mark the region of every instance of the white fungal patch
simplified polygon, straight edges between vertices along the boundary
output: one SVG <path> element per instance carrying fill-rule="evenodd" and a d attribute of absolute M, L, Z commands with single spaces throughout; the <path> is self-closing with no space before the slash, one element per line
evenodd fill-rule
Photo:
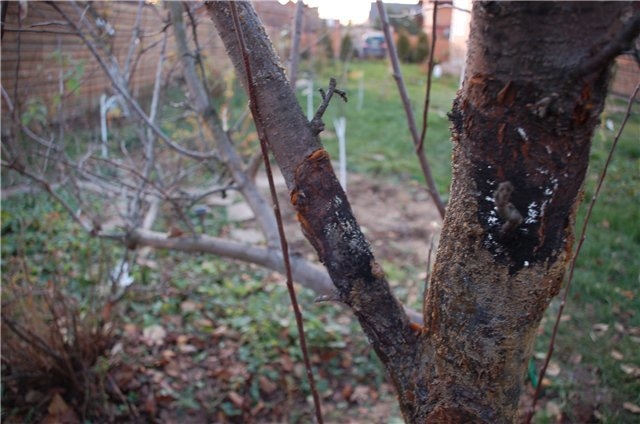
<path fill-rule="evenodd" d="M 525 224 L 533 224 L 537 222 L 537 218 L 539 217 L 539 212 L 537 209 L 537 203 L 535 202 L 531 202 L 528 206 L 527 216 L 525 220 Z"/>
<path fill-rule="evenodd" d="M 517 130 L 518 133 L 523 140 L 528 141 L 528 137 L 524 129 L 520 127 L 518 127 Z"/>
<path fill-rule="evenodd" d="M 543 175 L 545 175 L 549 174 L 549 170 L 545 168 L 541 167 L 537 167 L 536 170 L 539 173 Z"/>
<path fill-rule="evenodd" d="M 552 196 L 555 191 L 557 190 L 558 186 L 558 180 L 559 179 L 555 178 L 551 180 L 551 183 L 552 187 L 548 187 L 544 190 L 543 194 L 548 197 Z"/>

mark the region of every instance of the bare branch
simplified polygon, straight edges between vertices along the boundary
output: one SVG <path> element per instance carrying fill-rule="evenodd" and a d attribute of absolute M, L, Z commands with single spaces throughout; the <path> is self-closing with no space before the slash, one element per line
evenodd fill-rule
<path fill-rule="evenodd" d="M 129 49 L 126 56 L 123 67 L 123 74 L 125 81 L 129 82 L 133 71 L 132 61 L 135 51 L 139 44 L 140 23 L 144 4 L 144 0 L 138 0 L 138 7 L 135 20 L 134 25 L 132 29 L 131 38 L 129 44 Z"/>
<path fill-rule="evenodd" d="M 622 53 L 631 46 L 634 41 L 640 34 L 640 15 L 637 14 L 630 19 L 614 38 L 610 40 L 602 47 L 593 50 L 598 52 L 587 61 L 576 69 L 576 71 L 572 73 L 574 78 L 578 78 L 588 74 L 608 65 L 614 58 Z"/>
<path fill-rule="evenodd" d="M 303 16 L 304 4 L 302 0 L 297 0 L 295 10 L 293 27 L 294 29 L 293 33 L 291 50 L 289 74 L 289 80 L 292 87 L 295 90 L 297 78 L 300 53 L 300 42 L 303 20 Z"/>
<path fill-rule="evenodd" d="M 395 46 L 391 32 L 390 26 L 384 5 L 381 0 L 377 0 L 377 4 L 381 21 L 383 26 L 383 30 L 389 51 L 389 55 L 393 70 L 393 76 L 397 84 L 407 119 L 409 128 L 419 161 L 427 186 L 430 195 L 439 212 L 441 218 L 444 218 L 445 212 L 445 205 L 440 196 L 434 181 L 430 167 L 424 149 L 420 148 L 420 138 L 418 134 L 413 112 L 403 79 Z"/>
<path fill-rule="evenodd" d="M 423 115 L 422 130 L 419 143 L 417 150 L 420 154 L 423 152 L 425 140 L 428 128 L 428 119 L 430 100 L 430 96 L 432 81 L 434 63 L 437 32 L 437 14 L 439 5 L 437 0 L 435 0 L 432 18 L 431 44 L 429 54 L 429 58 L 427 70 L 427 81 L 425 99 L 423 110 Z"/>

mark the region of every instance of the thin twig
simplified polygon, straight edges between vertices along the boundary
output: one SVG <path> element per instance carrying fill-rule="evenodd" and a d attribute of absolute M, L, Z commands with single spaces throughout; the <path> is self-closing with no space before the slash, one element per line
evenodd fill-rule
<path fill-rule="evenodd" d="M 537 401 L 539 397 L 542 385 L 541 383 L 544 377 L 552 355 L 553 354 L 555 342 L 562 314 L 567 301 L 576 266 L 576 262 L 586 237 L 587 226 L 590 220 L 591 215 L 600 192 L 615 150 L 621 135 L 631 114 L 631 112 L 635 98 L 640 90 L 640 82 L 630 97 L 628 103 L 624 118 L 614 138 L 607 158 L 605 162 L 604 167 L 599 177 L 595 191 L 592 197 L 585 216 L 580 233 L 580 238 L 574 254 L 570 263 L 570 271 L 556 318 L 551 337 L 545 361 L 539 374 L 538 384 L 526 422 L 530 423 L 533 417 Z"/>
<path fill-rule="evenodd" d="M 316 134 L 318 134 L 324 130 L 324 124 L 322 118 L 327 108 L 334 93 L 339 95 L 347 103 L 347 96 L 345 92 L 336 88 L 337 83 L 335 78 L 331 77 L 327 93 L 322 89 L 318 89 L 322 97 L 322 101 L 310 123 L 311 127 Z"/>
<path fill-rule="evenodd" d="M 201 81 L 206 93 L 211 93 L 212 91 L 208 85 L 207 79 L 201 52 L 202 50 L 199 43 L 198 39 L 197 28 L 197 23 L 195 17 L 192 12 L 191 9 L 187 3 L 184 3 L 184 8 L 191 23 L 192 34 L 193 40 L 195 47 L 195 60 L 200 70 L 201 76 Z"/>
<path fill-rule="evenodd" d="M 294 28 L 292 40 L 291 53 L 290 58 L 289 79 L 292 89 L 295 90 L 296 86 L 300 55 L 300 41 L 302 29 L 303 13 L 304 4 L 302 0 L 297 0 L 295 9 L 293 26 Z"/>
<path fill-rule="evenodd" d="M 422 153 L 424 148 L 424 144 L 428 128 L 428 118 L 430 102 L 430 95 L 432 82 L 432 78 L 435 54 L 435 50 L 437 34 L 436 28 L 438 7 L 438 1 L 434 0 L 434 7 L 432 19 L 431 46 L 429 56 L 427 75 L 427 81 L 425 99 L 423 110 L 423 115 L 422 130 L 419 143 L 417 150 L 418 154 Z"/>
<path fill-rule="evenodd" d="M 146 185 L 146 181 L 151 180 L 151 172 L 155 166 L 155 136 L 148 127 L 146 132 L 142 132 L 144 135 L 145 163 L 144 172 L 144 177 L 141 181 L 139 189 L 133 202 L 133 222 L 136 227 L 143 218 L 139 213 L 142 198 L 141 197 Z M 165 59 L 166 48 L 168 37 L 168 32 L 164 32 L 163 41 L 157 66 L 152 98 L 149 113 L 149 117 L 152 122 L 155 122 L 157 114 L 161 85 L 161 81 Z"/>
<path fill-rule="evenodd" d="M 8 326 L 18 337 L 44 354 L 52 358 L 57 366 L 64 362 L 63 357 L 51 349 L 50 345 L 37 334 L 33 332 L 28 328 L 22 326 L 9 318 L 5 313 L 1 315 L 2 322 Z"/>
<path fill-rule="evenodd" d="M 392 36 L 389 22 L 384 5 L 381 0 L 377 0 L 377 4 L 385 38 L 388 46 L 388 51 L 393 70 L 393 76 L 396 82 L 404 108 L 408 123 L 409 130 L 415 147 L 419 147 L 420 141 L 411 104 L 403 79 L 396 50 L 394 41 Z M 429 193 L 433 201 L 437 208 L 441 218 L 443 219 L 445 214 L 445 205 L 440 196 L 434 181 L 430 167 L 428 163 L 426 155 L 423 149 L 419 150 L 415 149 L 427 187 Z"/>
<path fill-rule="evenodd" d="M 123 69 L 123 73 L 125 81 L 129 83 L 134 70 L 136 66 L 132 66 L 132 62 L 136 48 L 140 45 L 136 42 L 139 37 L 140 31 L 140 23 L 142 15 L 142 12 L 145 1 L 139 0 L 138 5 L 135 21 L 131 34 L 131 38 L 129 42 L 129 48 L 124 62 Z"/>
<path fill-rule="evenodd" d="M 281 247 L 284 260 L 287 287 L 294 312 L 303 359 L 314 402 L 316 417 L 318 424 L 322 424 L 323 420 L 319 395 L 315 383 L 307 347 L 302 316 L 297 300 L 293 281 L 287 240 L 285 235 L 283 223 L 269 159 L 267 136 L 261 124 L 256 93 L 248 54 L 235 2 L 230 2 L 230 8 L 236 32 L 237 40 L 244 62 L 245 72 L 247 79 L 247 87 L 250 99 L 250 104 L 260 139 L 260 143 L 274 207 Z"/>

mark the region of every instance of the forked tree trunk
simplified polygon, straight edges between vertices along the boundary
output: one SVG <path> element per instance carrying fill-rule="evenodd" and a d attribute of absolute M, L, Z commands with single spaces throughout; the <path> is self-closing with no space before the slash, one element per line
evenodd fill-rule
<path fill-rule="evenodd" d="M 288 185 L 303 231 L 313 244 L 335 283 L 338 299 L 351 307 L 394 382 L 404 418 L 411 423 L 471 422 L 504 423 L 514 421 L 523 377 L 531 352 L 536 328 L 549 302 L 559 290 L 571 252 L 574 216 L 587 166 L 590 141 L 604 103 L 610 66 L 616 54 L 628 46 L 640 31 L 637 8 L 629 3 L 495 2 L 474 3 L 465 80 L 450 114 L 454 144 L 452 189 L 434 271 L 424 303 L 424 329 L 412 327 L 392 294 L 383 272 L 362 235 L 314 129 L 306 121 L 258 19 L 249 3 L 237 2 L 242 32 L 248 46 L 258 113 L 254 118 L 267 136 Z M 207 6 L 246 88 L 245 69 L 227 2 L 211 2 Z"/>

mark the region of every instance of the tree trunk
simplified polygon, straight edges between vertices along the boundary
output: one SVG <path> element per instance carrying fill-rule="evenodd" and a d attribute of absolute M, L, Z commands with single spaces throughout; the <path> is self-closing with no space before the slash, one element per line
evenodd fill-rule
<path fill-rule="evenodd" d="M 424 305 L 425 325 L 434 355 L 426 369 L 426 380 L 439 382 L 430 388 L 426 404 L 433 404 L 434 417 L 467 417 L 486 422 L 508 422 L 514 419 L 518 398 L 538 325 L 552 297 L 558 293 L 571 252 L 575 215 L 587 166 L 592 135 L 604 105 L 612 56 L 590 71 L 584 72 L 614 38 L 625 31 L 623 18 L 631 11 L 628 4 L 553 2 L 491 2 L 474 4 L 464 83 L 450 114 L 454 144 L 451 194 L 430 289 Z"/>
<path fill-rule="evenodd" d="M 515 421 L 518 400 L 536 329 L 549 302 L 559 290 L 571 251 L 574 218 L 587 165 L 591 137 L 605 100 L 609 70 L 614 57 L 638 35 L 638 17 L 629 3 L 499 2 L 474 3 L 465 80 L 450 114 L 454 144 L 452 189 L 435 266 L 424 304 L 425 328 L 410 326 L 359 228 L 312 125 L 306 121 L 265 33 L 249 3 L 237 2 L 242 34 L 251 49 L 250 60 L 258 112 L 253 118 L 266 134 L 289 188 L 303 231 L 316 249 L 336 287 L 336 298 L 350 306 L 391 376 L 398 393 L 401 410 L 406 422 L 473 422 L 502 423 Z M 227 1 L 206 4 L 233 62 L 247 88 L 245 67 Z"/>

